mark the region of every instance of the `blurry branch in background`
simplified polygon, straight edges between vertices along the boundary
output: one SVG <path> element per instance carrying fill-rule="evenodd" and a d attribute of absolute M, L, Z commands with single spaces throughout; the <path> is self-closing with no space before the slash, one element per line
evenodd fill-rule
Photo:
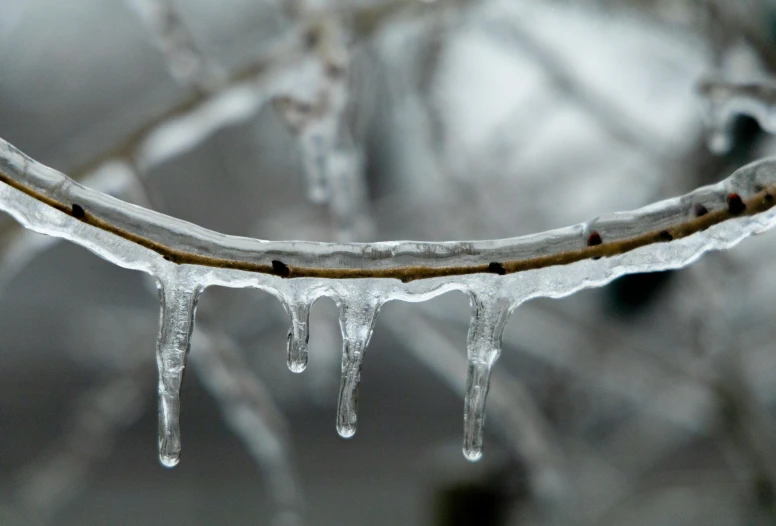
<path fill-rule="evenodd" d="M 199 379 L 218 403 L 227 424 L 243 443 L 263 473 L 271 496 L 277 508 L 274 524 L 281 525 L 301 524 L 304 509 L 300 482 L 293 464 L 291 446 L 287 434 L 285 419 L 262 382 L 246 362 L 237 344 L 223 331 L 208 331 L 207 314 L 205 328 L 196 332 L 191 360 Z"/>
<path fill-rule="evenodd" d="M 149 363 L 119 373 L 83 394 L 72 407 L 65 434 L 20 473 L 16 477 L 13 491 L 0 502 L 0 520 L 7 525 L 49 524 L 60 510 L 81 492 L 87 484 L 93 466 L 107 458 L 115 446 L 117 436 L 137 421 L 142 414 L 143 404 L 153 382 L 153 369 Z"/>
<path fill-rule="evenodd" d="M 161 50 L 173 77 L 195 90 L 189 97 L 139 127 L 118 144 L 72 171 L 74 179 L 78 180 L 107 163 L 119 161 L 144 174 L 164 162 L 194 148 L 218 130 L 250 119 L 269 101 L 279 96 L 279 107 L 300 135 L 306 173 L 310 181 L 310 194 L 314 201 L 328 201 L 329 191 L 334 189 L 332 208 L 334 217 L 345 237 L 368 235 L 371 228 L 364 213 L 361 155 L 355 151 L 349 132 L 342 132 L 344 112 L 348 103 L 347 84 L 348 63 L 347 32 L 357 39 L 366 39 L 400 11 L 422 15 L 437 11 L 439 6 L 406 0 L 394 0 L 321 12 L 306 10 L 299 1 L 289 5 L 290 27 L 280 39 L 263 52 L 257 60 L 235 72 L 224 74 L 201 52 L 171 0 L 128 0 Z M 335 174 L 329 188 L 321 179 L 329 170 Z M 356 220 L 367 221 L 362 225 L 352 225 Z M 346 30 L 342 19 L 349 20 Z"/>
<path fill-rule="evenodd" d="M 542 67 L 549 78 L 551 85 L 570 101 L 574 103 L 595 121 L 597 125 L 614 140 L 638 152 L 654 163 L 664 157 L 655 139 L 650 137 L 648 131 L 634 121 L 629 120 L 627 113 L 616 107 L 611 100 L 596 92 L 594 88 L 585 85 L 584 80 L 574 73 L 571 64 L 567 64 L 546 45 L 519 21 L 518 14 L 485 15 L 483 29 L 500 41 L 515 46 Z"/>
<path fill-rule="evenodd" d="M 518 380 L 513 378 L 505 369 L 494 371 L 489 397 L 488 413 L 492 414 L 497 427 L 503 433 L 504 441 L 527 467 L 534 495 L 543 506 L 544 513 L 566 514 L 572 511 L 563 507 L 569 505 L 574 490 L 568 487 L 568 472 L 560 442 L 554 434 L 530 395 Z M 384 317 L 391 336 L 418 360 L 448 384 L 454 392 L 462 392 L 465 378 L 460 374 L 466 367 L 467 359 L 435 324 L 423 316 L 411 316 L 385 313 Z"/>
<path fill-rule="evenodd" d="M 154 378 L 153 364 L 136 353 L 129 364 L 119 369 L 115 377 L 92 389 L 74 405 L 70 422 L 64 426 L 68 431 L 17 476 L 14 501 L 0 503 L 0 516 L 12 524 L 49 524 L 60 509 L 84 491 L 94 465 L 108 458 L 116 443 L 116 436 L 135 423 L 141 415 L 145 398 L 142 394 L 149 392 Z M 275 506 L 275 525 L 301 524 L 304 507 L 298 477 L 294 468 L 284 419 L 262 382 L 245 362 L 235 343 L 224 332 L 211 328 L 206 312 L 192 344 L 192 367 L 204 386 L 218 404 L 227 425 L 243 443 L 265 477 L 269 494 Z M 114 318 L 130 324 L 148 322 L 149 318 L 139 314 L 122 313 Z M 133 347 L 140 348 L 144 345 L 135 337 Z M 122 348 L 123 361 L 128 356 Z"/>
<path fill-rule="evenodd" d="M 741 331 L 736 329 L 745 313 L 746 299 L 735 295 L 735 290 L 745 286 L 750 279 L 746 271 L 730 272 L 736 265 L 726 257 L 720 257 L 717 265 L 705 265 L 693 274 L 699 294 L 706 297 L 707 312 L 705 319 L 707 335 L 699 344 L 702 348 L 704 369 L 698 375 L 706 378 L 714 393 L 720 434 L 720 446 L 739 471 L 747 474 L 743 481 L 741 493 L 750 497 L 752 510 L 757 510 L 761 523 L 771 524 L 776 518 L 776 455 L 772 446 L 776 439 L 776 423 L 770 413 L 765 400 L 761 400 L 755 393 L 752 386 L 758 383 L 745 366 L 746 355 L 753 351 L 746 340 L 736 337 Z M 716 289 L 705 286 L 711 280 L 723 285 Z M 734 305 L 730 305 L 730 298 L 737 298 Z"/>
<path fill-rule="evenodd" d="M 199 47 L 175 7 L 172 0 L 127 0 L 145 26 L 153 41 L 163 54 L 171 74 L 177 81 L 184 85 L 193 87 L 204 93 L 212 92 L 222 83 L 223 73 L 217 70 Z"/>
<path fill-rule="evenodd" d="M 707 6 L 711 35 L 718 38 L 709 40 L 713 43 L 720 40 L 728 44 L 734 42 L 738 38 L 744 39 L 758 55 L 767 70 L 776 74 L 776 48 L 773 44 L 772 36 L 765 29 L 768 24 L 758 24 L 753 21 L 761 21 L 765 15 L 762 3 L 745 0 L 734 2 L 726 0 L 703 0 Z M 726 46 L 718 46 L 719 50 Z"/>

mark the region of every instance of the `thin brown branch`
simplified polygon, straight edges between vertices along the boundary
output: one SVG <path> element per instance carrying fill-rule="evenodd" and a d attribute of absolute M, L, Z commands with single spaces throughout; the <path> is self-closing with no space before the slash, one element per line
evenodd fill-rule
<path fill-rule="evenodd" d="M 517 260 L 494 262 L 488 264 L 439 267 L 416 265 L 377 269 L 341 268 L 327 268 L 287 265 L 277 260 L 270 264 L 208 256 L 180 250 L 136 233 L 130 232 L 94 215 L 75 203 L 62 203 L 35 190 L 15 180 L 0 169 L 0 181 L 49 206 L 94 227 L 110 233 L 155 252 L 174 263 L 240 270 L 275 275 L 285 278 L 317 278 L 340 279 L 377 278 L 397 279 L 405 282 L 447 276 L 456 276 L 480 273 L 507 274 L 569 264 L 589 259 L 617 256 L 645 246 L 684 238 L 736 217 L 761 213 L 775 206 L 776 185 L 765 189 L 745 201 L 735 194 L 727 208 L 716 210 L 659 231 L 652 231 L 628 238 L 606 242 L 598 237 L 586 247 L 554 254 Z"/>

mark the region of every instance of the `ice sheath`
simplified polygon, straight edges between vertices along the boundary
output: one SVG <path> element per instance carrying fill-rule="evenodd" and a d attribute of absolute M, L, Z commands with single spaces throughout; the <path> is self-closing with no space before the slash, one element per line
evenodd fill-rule
<path fill-rule="evenodd" d="M 488 241 L 344 243 L 318 243 L 299 241 L 265 241 L 224 235 L 116 199 L 84 187 L 60 173 L 34 161 L 0 139 L 0 207 L 28 229 L 75 242 L 116 265 L 152 274 L 161 285 L 162 312 L 158 348 L 160 404 L 160 460 L 166 465 L 176 465 L 180 456 L 179 395 L 198 296 L 204 288 L 214 285 L 237 288 L 251 287 L 269 292 L 282 301 L 291 318 L 288 359 L 291 370 L 302 370 L 307 360 L 307 318 L 310 306 L 320 297 L 331 297 L 339 305 L 343 343 L 342 381 L 336 428 L 345 437 L 355 433 L 359 379 L 365 352 L 380 306 L 391 300 L 421 302 L 452 290 L 464 291 L 472 300 L 472 319 L 469 336 L 464 452 L 472 461 L 482 455 L 482 433 L 489 376 L 500 351 L 500 334 L 511 312 L 524 302 L 537 297 L 562 297 L 583 289 L 602 286 L 625 274 L 661 271 L 688 266 L 708 251 L 729 249 L 750 235 L 766 231 L 776 225 L 776 159 L 766 159 L 741 168 L 723 182 L 631 212 L 603 216 L 582 224 L 524 237 Z M 425 269 L 430 277 L 395 279 L 414 269 Z M 450 272 L 461 268 L 474 270 L 463 272 Z"/>

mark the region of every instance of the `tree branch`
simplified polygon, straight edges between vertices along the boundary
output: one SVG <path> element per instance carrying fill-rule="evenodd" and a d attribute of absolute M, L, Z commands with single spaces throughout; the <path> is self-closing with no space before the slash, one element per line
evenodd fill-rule
<path fill-rule="evenodd" d="M 102 236 L 109 234 L 154 253 L 167 262 L 267 274 L 288 278 L 354 279 L 359 278 L 394 278 L 403 282 L 482 273 L 503 275 L 627 254 L 639 248 L 670 243 L 741 217 L 756 216 L 774 208 L 776 173 L 773 160 L 762 161 L 738 171 L 725 183 L 700 189 L 679 199 L 668 200 L 634 212 L 615 214 L 590 223 L 538 235 L 493 241 L 432 243 L 426 242 L 403 242 L 360 244 L 332 244 L 305 242 L 272 242 L 221 235 L 185 222 L 135 206 L 87 189 L 63 175 L 34 161 L 3 141 L 0 146 L 0 181 L 51 211 L 70 216 L 68 221 L 58 221 L 65 230 L 77 222 L 94 229 Z M 742 186 L 741 194 L 729 191 Z"/>

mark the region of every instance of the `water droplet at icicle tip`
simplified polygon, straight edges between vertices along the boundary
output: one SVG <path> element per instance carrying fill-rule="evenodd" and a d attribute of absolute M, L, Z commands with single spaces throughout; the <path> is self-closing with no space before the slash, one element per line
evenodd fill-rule
<path fill-rule="evenodd" d="M 159 459 L 161 464 L 168 468 L 176 467 L 180 460 L 180 451 L 168 451 L 172 448 L 169 448 L 165 440 L 161 440 L 159 446 Z"/>

